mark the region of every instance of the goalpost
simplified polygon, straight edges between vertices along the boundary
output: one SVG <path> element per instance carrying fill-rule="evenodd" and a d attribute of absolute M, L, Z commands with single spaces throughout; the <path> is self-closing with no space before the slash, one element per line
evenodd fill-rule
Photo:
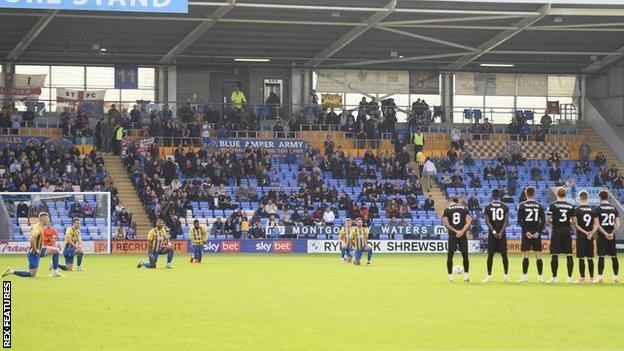
<path fill-rule="evenodd" d="M 58 232 L 59 241 L 63 241 L 66 229 L 72 225 L 73 218 L 81 218 L 81 231 L 85 253 L 111 254 L 112 222 L 111 193 L 106 192 L 5 192 L 0 194 L 0 241 L 5 241 L 13 243 L 18 247 L 27 246 L 31 227 L 37 223 L 37 217 L 40 212 L 49 212 L 51 225 Z"/>

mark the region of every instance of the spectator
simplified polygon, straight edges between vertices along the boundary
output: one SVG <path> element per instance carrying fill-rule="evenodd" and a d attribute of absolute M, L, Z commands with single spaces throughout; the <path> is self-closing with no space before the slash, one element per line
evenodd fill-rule
<path fill-rule="evenodd" d="M 277 239 L 279 238 L 278 223 L 278 221 L 274 215 L 271 215 L 267 224 L 265 228 L 265 236 L 266 238 Z"/>
<path fill-rule="evenodd" d="M 598 153 L 594 159 L 594 163 L 598 168 L 607 164 L 607 162 L 606 158 L 603 153 L 599 152 Z"/>
<path fill-rule="evenodd" d="M 417 129 L 413 136 L 414 146 L 414 153 L 415 155 L 424 150 L 425 137 L 420 128 L 417 128 Z"/>
<path fill-rule="evenodd" d="M 257 239 L 259 239 L 265 237 L 265 231 L 263 230 L 259 221 L 255 221 L 257 222 L 253 222 L 251 233 L 252 238 Z"/>
<path fill-rule="evenodd" d="M 561 171 L 558 167 L 556 163 L 553 163 L 550 170 L 549 171 L 549 176 L 550 181 L 556 181 L 560 179 L 561 179 Z"/>
<path fill-rule="evenodd" d="M 423 167 L 424 175 L 424 181 L 423 181 L 426 186 L 427 192 L 431 192 L 431 183 L 432 179 L 436 179 L 437 174 L 437 170 L 435 165 L 430 158 L 427 158 Z"/>
<path fill-rule="evenodd" d="M 538 142 L 544 142 L 546 139 L 546 134 L 544 129 L 539 125 L 538 125 L 535 130 L 534 132 L 535 140 Z"/>
<path fill-rule="evenodd" d="M 85 214 L 80 203 L 78 202 L 74 202 L 70 207 L 70 214 L 72 218 L 84 218 Z"/>
<path fill-rule="evenodd" d="M 552 118 L 547 114 L 546 114 L 542 116 L 540 120 L 540 125 L 541 125 L 543 129 L 548 130 L 552 124 Z"/>
<path fill-rule="evenodd" d="M 120 226 L 126 227 L 130 227 L 132 220 L 132 216 L 127 210 L 124 206 L 121 212 L 118 217 L 118 222 Z"/>
<path fill-rule="evenodd" d="M 575 180 L 571 175 L 566 182 L 565 185 L 568 190 L 568 193 L 571 194 L 572 197 L 576 196 L 576 182 Z"/>
<path fill-rule="evenodd" d="M 515 167 L 512 167 L 510 171 L 508 172 L 507 177 L 507 188 L 508 192 L 511 196 L 515 196 L 517 189 L 518 181 L 519 177 L 518 175 Z"/>
<path fill-rule="evenodd" d="M 531 176 L 532 180 L 536 181 L 540 181 L 543 179 L 542 176 L 541 169 L 536 162 L 531 170 Z"/>
<path fill-rule="evenodd" d="M 587 141 L 588 140 L 584 139 L 582 144 L 580 145 L 579 150 L 579 159 L 583 161 L 589 161 L 590 156 L 591 152 L 591 148 L 587 142 Z"/>
<path fill-rule="evenodd" d="M 177 216 L 172 214 L 168 224 L 167 222 L 167 224 L 170 230 L 170 237 L 172 240 L 176 240 L 178 236 L 182 236 L 182 225 L 178 217 Z"/>
<path fill-rule="evenodd" d="M 324 154 L 329 157 L 333 156 L 334 153 L 335 143 L 332 139 L 331 135 L 327 135 L 325 136 L 324 147 L 325 152 Z"/>
<path fill-rule="evenodd" d="M 29 216 L 29 207 L 23 202 L 19 202 L 16 209 L 17 218 L 28 218 Z"/>
<path fill-rule="evenodd" d="M 331 208 L 329 207 L 327 207 L 323 215 L 323 219 L 325 226 L 333 226 L 334 224 L 335 219 L 335 215 Z"/>
<path fill-rule="evenodd" d="M 118 123 L 117 123 L 115 127 L 112 143 L 113 155 L 117 156 L 121 155 L 121 146 L 125 131 L 123 127 Z"/>
<path fill-rule="evenodd" d="M 470 172 L 470 176 L 471 178 L 470 183 L 470 187 L 473 188 L 481 188 L 482 186 L 481 180 L 480 179 L 474 172 Z"/>
<path fill-rule="evenodd" d="M 457 128 L 453 128 L 451 132 L 451 146 L 452 148 L 456 148 L 463 149 L 464 145 L 464 142 L 462 138 L 461 130 Z"/>
<path fill-rule="evenodd" d="M 423 208 L 426 211 L 434 211 L 435 209 L 435 201 L 434 201 L 432 196 L 430 194 L 427 199 L 426 199 L 424 203 Z"/>
<path fill-rule="evenodd" d="M 480 204 L 478 198 L 477 198 L 475 193 L 474 192 L 468 201 L 468 206 L 469 210 L 478 216 L 479 213 L 480 215 L 481 209 Z"/>
<path fill-rule="evenodd" d="M 224 224 L 221 218 L 217 218 L 215 222 L 213 224 L 211 230 L 211 235 L 214 237 L 221 236 L 225 235 L 225 231 Z"/>
<path fill-rule="evenodd" d="M 238 85 L 232 93 L 230 99 L 231 97 L 232 108 L 236 110 L 241 110 L 244 104 L 248 103 L 247 102 L 245 95 L 240 88 Z"/>

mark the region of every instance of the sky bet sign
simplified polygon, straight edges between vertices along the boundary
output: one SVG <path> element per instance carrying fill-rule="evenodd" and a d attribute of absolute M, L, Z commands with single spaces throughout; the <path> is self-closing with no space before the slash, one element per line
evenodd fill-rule
<path fill-rule="evenodd" d="M 39 9 L 70 10 L 103 11 L 132 12 L 167 13 L 188 13 L 188 0 L 0 0 L 0 8 Z"/>

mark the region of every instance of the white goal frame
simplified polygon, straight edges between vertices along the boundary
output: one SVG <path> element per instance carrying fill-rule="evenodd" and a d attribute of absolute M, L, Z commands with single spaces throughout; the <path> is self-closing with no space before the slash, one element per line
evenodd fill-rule
<path fill-rule="evenodd" d="M 0 201 L 5 201 L 1 198 L 4 196 L 23 196 L 27 195 L 33 198 L 37 196 L 46 196 L 53 197 L 70 196 L 89 195 L 104 196 L 106 199 L 106 210 L 108 211 L 107 222 L 106 224 L 107 228 L 106 238 L 107 244 L 107 254 L 112 254 L 112 217 L 113 215 L 111 211 L 112 210 L 111 205 L 112 194 L 109 192 L 96 192 L 88 191 L 86 192 L 0 192 Z"/>

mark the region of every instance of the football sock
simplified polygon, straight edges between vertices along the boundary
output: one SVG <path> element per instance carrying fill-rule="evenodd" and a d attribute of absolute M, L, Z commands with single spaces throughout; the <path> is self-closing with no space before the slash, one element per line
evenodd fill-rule
<path fill-rule="evenodd" d="M 31 277 L 31 276 L 30 272 L 22 271 L 14 271 L 13 274 L 17 276 L 24 277 Z"/>
<path fill-rule="evenodd" d="M 493 263 L 493 254 L 488 254 L 487 261 L 487 272 L 488 276 L 491 276 Z"/>
<path fill-rule="evenodd" d="M 604 261 L 604 257 L 599 257 L 598 262 L 598 275 L 602 276 L 603 275 L 605 262 Z"/>
<path fill-rule="evenodd" d="M 541 276 L 543 272 L 543 260 L 541 259 L 537 259 L 536 262 L 538 274 L 539 275 Z"/>
<path fill-rule="evenodd" d="M 529 264 L 529 258 L 523 258 L 522 263 L 522 271 L 525 276 L 528 272 Z"/>
<path fill-rule="evenodd" d="M 571 277 L 573 274 L 574 263 L 573 256 L 569 256 L 568 254 L 567 259 L 567 267 L 568 277 Z"/>
<path fill-rule="evenodd" d="M 579 271 L 580 277 L 584 278 L 585 276 L 585 260 L 581 258 L 580 260 L 579 258 Z"/>
<path fill-rule="evenodd" d="M 508 274 L 509 264 L 508 257 L 506 253 L 502 253 L 501 255 L 503 264 L 504 272 L 505 276 L 506 275 Z"/>
<path fill-rule="evenodd" d="M 367 261 L 370 262 L 372 258 L 373 252 L 372 250 L 371 250 L 367 252 Z"/>
<path fill-rule="evenodd" d="M 67 271 L 67 269 L 66 265 L 60 265 L 59 263 L 58 268 L 64 271 Z"/>
<path fill-rule="evenodd" d="M 612 257 L 612 266 L 614 275 L 617 276 L 619 273 L 619 262 L 617 257 Z"/>
<path fill-rule="evenodd" d="M 558 265 L 558 256 L 556 255 L 552 255 L 551 260 L 551 270 L 553 278 L 555 278 L 557 277 Z"/>
<path fill-rule="evenodd" d="M 453 253 L 450 249 L 448 253 L 447 251 L 447 272 L 449 275 L 452 274 L 453 268 Z"/>
<path fill-rule="evenodd" d="M 52 262 L 53 268 L 54 270 L 58 269 L 59 254 L 53 254 L 52 257 Z"/>
<path fill-rule="evenodd" d="M 589 275 L 592 279 L 594 276 L 594 263 L 593 259 L 589 258 L 587 259 L 587 263 L 589 274 Z"/>
<path fill-rule="evenodd" d="M 173 259 L 174 255 L 174 251 L 169 251 L 167 254 L 167 263 L 171 263 Z"/>
<path fill-rule="evenodd" d="M 469 273 L 469 263 L 468 252 L 463 252 L 462 255 L 463 261 L 464 273 L 467 274 Z"/>
<path fill-rule="evenodd" d="M 77 266 L 81 266 L 83 257 L 83 253 L 79 253 L 77 256 Z"/>

